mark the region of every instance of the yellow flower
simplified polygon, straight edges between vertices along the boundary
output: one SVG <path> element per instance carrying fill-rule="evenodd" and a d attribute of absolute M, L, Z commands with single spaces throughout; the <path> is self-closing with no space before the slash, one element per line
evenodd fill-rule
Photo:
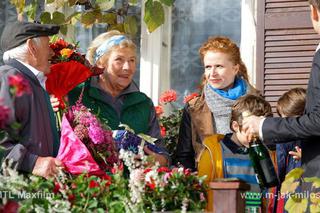
<path fill-rule="evenodd" d="M 67 48 L 65 48 L 61 50 L 60 53 L 62 57 L 64 57 L 68 58 L 73 54 L 74 50 Z"/>

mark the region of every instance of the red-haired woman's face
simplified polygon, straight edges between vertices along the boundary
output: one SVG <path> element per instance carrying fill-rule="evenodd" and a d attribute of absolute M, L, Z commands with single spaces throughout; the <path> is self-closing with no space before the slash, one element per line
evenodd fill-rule
<path fill-rule="evenodd" d="M 213 87 L 217 89 L 226 90 L 233 87 L 234 81 L 237 74 L 239 70 L 239 64 L 235 65 L 230 59 L 229 55 L 226 53 L 211 51 L 209 51 L 205 53 L 203 60 L 204 65 L 205 69 L 205 76 L 208 83 Z"/>

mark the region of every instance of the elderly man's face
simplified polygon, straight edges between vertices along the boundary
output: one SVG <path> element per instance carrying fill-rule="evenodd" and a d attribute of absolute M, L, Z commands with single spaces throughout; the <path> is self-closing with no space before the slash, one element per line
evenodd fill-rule
<path fill-rule="evenodd" d="M 46 74 L 50 73 L 50 67 L 49 58 L 51 58 L 53 53 L 50 47 L 49 46 L 49 37 L 45 36 L 44 37 L 40 37 L 41 43 L 36 45 L 37 50 L 36 55 L 37 66 L 36 68 L 40 71 L 45 73 Z"/>

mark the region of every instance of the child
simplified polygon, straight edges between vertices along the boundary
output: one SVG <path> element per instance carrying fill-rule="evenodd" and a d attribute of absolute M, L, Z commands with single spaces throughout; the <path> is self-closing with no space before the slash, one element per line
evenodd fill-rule
<path fill-rule="evenodd" d="M 295 142 L 281 144 L 277 144 L 277 156 L 279 176 L 280 181 L 283 182 L 286 174 L 293 169 L 297 167 L 301 167 L 301 162 L 300 160 L 301 156 L 300 141 L 293 141 Z M 302 88 L 293 88 L 282 95 L 279 99 L 277 103 L 277 110 L 278 114 L 282 117 L 288 117 L 301 116 L 304 111 L 306 99 L 306 90 Z M 296 152 L 292 151 L 296 149 Z"/>
<path fill-rule="evenodd" d="M 300 141 L 292 141 L 294 142 L 289 142 L 277 144 L 276 147 L 277 158 L 278 170 L 279 179 L 281 183 L 285 180 L 285 175 L 293 169 L 301 166 L 301 156 Z M 304 113 L 306 98 L 306 90 L 302 88 L 293 88 L 288 91 L 282 95 L 279 99 L 277 103 L 277 110 L 278 114 L 282 117 L 293 117 L 300 116 Z M 284 200 L 280 198 L 278 199 L 277 212 L 283 212 Z"/>
<path fill-rule="evenodd" d="M 243 145 L 247 139 L 245 134 L 242 130 L 242 114 L 244 111 L 248 111 L 254 115 L 259 116 L 272 116 L 272 112 L 270 104 L 261 97 L 253 95 L 245 95 L 237 100 L 232 107 L 231 116 L 230 127 L 233 132 L 225 135 L 216 134 L 206 138 L 203 143 L 205 148 L 201 153 L 198 160 L 198 172 L 199 176 L 207 175 L 206 181 L 210 182 L 217 178 L 236 178 L 246 182 L 251 186 L 250 192 L 257 193 L 261 192 L 260 188 L 256 179 L 256 175 L 252 166 L 252 164 L 248 154 L 248 147 Z M 208 191 L 208 203 L 207 210 L 212 212 L 212 192 Z M 260 194 L 256 194 L 257 199 L 251 201 L 251 205 L 261 208 L 261 199 L 258 198 Z"/>

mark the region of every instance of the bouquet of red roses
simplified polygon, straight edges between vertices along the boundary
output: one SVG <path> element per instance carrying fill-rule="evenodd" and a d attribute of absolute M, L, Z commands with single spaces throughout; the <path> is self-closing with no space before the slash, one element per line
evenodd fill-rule
<path fill-rule="evenodd" d="M 112 137 L 112 132 L 108 126 L 104 125 L 91 113 L 89 109 L 84 106 L 79 99 L 76 105 L 71 107 L 63 116 L 61 128 L 61 137 L 60 146 L 57 158 L 63 162 L 68 172 L 75 174 L 80 174 L 84 172 L 97 175 L 101 175 L 105 173 L 105 171 L 110 171 L 113 166 L 119 162 L 118 153 Z"/>
<path fill-rule="evenodd" d="M 51 72 L 47 76 L 46 84 L 46 88 L 49 94 L 53 94 L 59 100 L 60 104 L 59 108 L 64 110 L 65 106 L 63 99 L 64 96 L 79 84 L 85 81 L 90 77 L 94 75 L 98 75 L 102 73 L 104 69 L 92 66 L 78 50 L 78 44 L 74 45 L 67 42 L 60 38 L 54 37 L 50 44 L 50 46 L 54 53 L 54 55 L 51 59 Z"/>

